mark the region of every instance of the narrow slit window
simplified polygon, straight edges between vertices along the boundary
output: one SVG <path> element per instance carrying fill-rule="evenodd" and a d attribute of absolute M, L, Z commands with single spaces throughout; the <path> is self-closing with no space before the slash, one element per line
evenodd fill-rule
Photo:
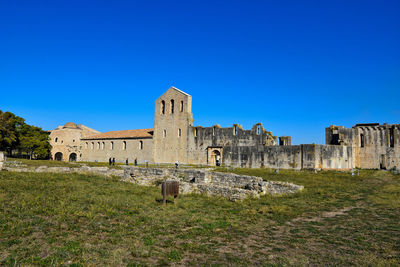
<path fill-rule="evenodd" d="M 94 142 L 91 142 L 91 148 L 93 151 L 94 147 Z"/>
<path fill-rule="evenodd" d="M 182 131 L 181 133 L 181 129 L 178 129 L 178 137 L 181 137 Z"/>
<path fill-rule="evenodd" d="M 217 130 L 215 125 L 213 128 L 213 136 L 216 136 L 217 134 Z"/>
<path fill-rule="evenodd" d="M 101 147 L 103 151 L 105 148 L 105 142 L 102 142 L 102 147 Z"/>
<path fill-rule="evenodd" d="M 114 143 L 112 140 L 110 143 L 110 150 L 113 150 L 114 148 Z"/>
<path fill-rule="evenodd" d="M 257 135 L 260 135 L 261 131 L 261 125 L 257 125 Z"/>
<path fill-rule="evenodd" d="M 163 137 L 165 138 L 167 133 L 165 128 L 163 131 Z"/>
<path fill-rule="evenodd" d="M 170 113 L 173 114 L 174 112 L 174 101 L 175 100 L 171 99 L 170 104 Z"/>
<path fill-rule="evenodd" d="M 139 144 L 139 149 L 142 150 L 143 150 L 143 141 L 140 141 Z"/>
<path fill-rule="evenodd" d="M 56 142 L 58 142 L 58 138 L 56 136 L 55 141 Z"/>
<path fill-rule="evenodd" d="M 123 141 L 123 144 L 122 149 L 125 150 L 126 150 L 126 141 Z"/>
<path fill-rule="evenodd" d="M 238 131 L 237 126 L 236 124 L 234 127 L 234 135 L 236 136 Z"/>
<path fill-rule="evenodd" d="M 180 103 L 180 112 L 183 112 L 184 107 L 183 102 L 182 100 Z"/>
<path fill-rule="evenodd" d="M 392 127 L 389 131 L 389 141 L 390 147 L 394 147 L 394 130 Z"/>
<path fill-rule="evenodd" d="M 194 135 L 196 138 L 198 135 L 198 128 L 195 128 Z"/>
<path fill-rule="evenodd" d="M 364 141 L 365 143 L 364 135 L 365 134 L 360 134 L 360 147 L 364 147 Z"/>
<path fill-rule="evenodd" d="M 100 142 L 97 142 L 97 148 L 99 151 L 100 147 Z"/>

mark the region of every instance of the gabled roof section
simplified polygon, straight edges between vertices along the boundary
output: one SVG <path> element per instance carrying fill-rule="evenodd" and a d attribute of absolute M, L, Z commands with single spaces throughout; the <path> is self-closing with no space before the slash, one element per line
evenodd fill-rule
<path fill-rule="evenodd" d="M 190 95 L 177 88 L 173 86 L 171 86 L 168 90 L 163 93 L 159 98 L 160 98 L 169 92 L 169 91 L 174 90 L 180 93 L 190 97 Z"/>
<path fill-rule="evenodd" d="M 152 138 L 153 134 L 153 129 L 134 129 L 136 130 L 131 130 L 111 131 L 107 132 L 89 136 L 81 139 L 87 140 L 104 139 L 114 139 L 135 138 Z"/>
<path fill-rule="evenodd" d="M 185 92 L 184 92 L 181 90 L 173 86 L 171 86 L 167 91 L 171 89 L 173 89 L 179 92 L 188 96 L 191 96 Z"/>

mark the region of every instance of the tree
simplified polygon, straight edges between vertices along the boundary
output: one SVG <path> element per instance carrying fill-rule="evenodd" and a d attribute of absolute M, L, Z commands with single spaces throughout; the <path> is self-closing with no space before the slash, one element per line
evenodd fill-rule
<path fill-rule="evenodd" d="M 33 158 L 40 159 L 47 159 L 50 154 L 51 146 L 49 142 L 49 136 L 47 132 L 38 127 L 25 124 L 21 129 L 19 139 L 19 149 L 29 154 L 31 160 Z"/>
<path fill-rule="evenodd" d="M 0 109 L 0 151 L 7 151 L 10 155 L 13 149 L 17 148 L 19 139 L 19 132 L 25 123 L 25 120 L 22 118 L 17 116 L 10 112 L 2 112 Z"/>

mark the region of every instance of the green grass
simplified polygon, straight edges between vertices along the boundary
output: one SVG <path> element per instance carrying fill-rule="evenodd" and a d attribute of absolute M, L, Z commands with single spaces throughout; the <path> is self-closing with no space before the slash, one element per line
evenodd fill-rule
<path fill-rule="evenodd" d="M 264 196 L 258 199 L 249 199 L 235 203 L 221 198 L 213 198 L 202 195 L 181 195 L 177 205 L 162 206 L 160 189 L 151 187 L 145 187 L 121 182 L 116 178 L 70 174 L 24 173 L 0 172 L 0 265 L 13 266 L 44 266 L 55 265 L 78 266 L 97 266 L 102 265 L 123 266 L 186 265 L 263 265 L 267 266 L 306 265 L 322 265 L 399 266 L 400 259 L 400 176 L 383 171 L 360 171 L 360 176 L 352 176 L 345 172 L 302 172 L 280 170 L 279 175 L 267 169 L 234 169 L 235 173 L 261 176 L 267 180 L 287 181 L 306 186 L 302 192 L 280 197 Z"/>

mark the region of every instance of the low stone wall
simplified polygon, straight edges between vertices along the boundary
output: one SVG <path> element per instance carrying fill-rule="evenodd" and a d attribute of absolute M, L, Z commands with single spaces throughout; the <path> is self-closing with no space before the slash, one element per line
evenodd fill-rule
<path fill-rule="evenodd" d="M 87 166 L 77 167 L 50 167 L 46 166 L 32 167 L 23 166 L 9 162 L 4 169 L 8 171 L 21 172 L 32 172 L 41 173 L 45 172 L 60 173 L 73 173 L 94 174 L 106 176 L 120 176 L 122 181 L 149 186 L 160 186 L 162 181 L 167 180 L 172 180 L 179 181 L 181 194 L 194 193 L 203 193 L 212 196 L 221 196 L 234 201 L 243 199 L 247 197 L 258 197 L 265 194 L 270 194 L 272 195 L 294 193 L 303 189 L 303 186 L 293 184 L 284 182 L 272 181 L 264 181 L 259 177 L 216 172 L 205 169 L 183 169 L 161 168 L 143 168 L 127 166 L 122 166 L 122 169 L 103 167 L 91 167 Z"/>
<path fill-rule="evenodd" d="M 118 176 L 123 177 L 125 171 L 121 169 L 114 169 L 106 167 L 91 167 L 85 166 L 79 167 L 73 168 L 75 167 L 50 167 L 46 166 L 32 167 L 20 166 L 16 166 L 12 164 L 7 164 L 3 169 L 8 171 L 19 172 L 32 172 L 41 173 L 45 172 L 56 173 L 75 173 L 90 174 L 94 174 L 106 176 Z"/>
<path fill-rule="evenodd" d="M 285 182 L 271 181 L 264 181 L 259 177 L 216 172 L 202 169 L 184 169 L 150 168 L 124 167 L 124 179 L 125 181 L 143 185 L 152 185 L 157 186 L 164 180 L 172 180 L 179 181 L 180 185 L 180 192 L 184 194 L 187 193 L 204 193 L 213 196 L 220 196 L 228 198 L 233 201 L 243 199 L 247 197 L 259 197 L 260 195 L 269 194 L 273 195 L 294 193 L 303 189 L 303 186 L 301 186 Z"/>

